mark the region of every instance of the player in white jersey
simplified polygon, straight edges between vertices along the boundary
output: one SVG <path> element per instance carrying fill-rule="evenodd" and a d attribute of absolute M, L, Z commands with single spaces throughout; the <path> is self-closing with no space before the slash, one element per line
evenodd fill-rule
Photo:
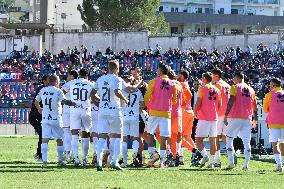
<path fill-rule="evenodd" d="M 128 104 L 128 100 L 122 93 L 122 83 L 118 77 L 119 67 L 119 63 L 116 61 L 109 61 L 108 65 L 109 71 L 107 75 L 104 75 L 99 78 L 98 79 L 95 84 L 95 88 L 98 92 L 100 100 L 99 106 L 98 119 L 98 131 L 99 137 L 97 149 L 97 171 L 102 171 L 102 160 L 103 150 L 105 146 L 108 133 L 110 138 L 110 149 L 113 149 L 113 154 L 111 162 L 112 168 L 119 170 L 123 170 L 118 163 L 119 154 L 120 154 L 121 135 L 122 121 L 121 100 Z"/>
<path fill-rule="evenodd" d="M 70 101 L 66 99 L 63 93 L 59 88 L 59 78 L 55 75 L 53 75 L 48 78 L 49 86 L 41 89 L 39 93 L 36 97 L 35 105 L 38 110 L 42 115 L 42 138 L 43 136 L 41 147 L 42 158 L 43 162 L 43 166 L 47 166 L 47 161 L 48 143 L 50 138 L 55 138 L 57 142 L 58 162 L 59 165 L 66 165 L 63 161 L 63 151 L 64 153 L 63 140 L 62 142 L 63 137 L 62 120 L 61 116 L 62 112 L 62 108 L 61 103 L 69 105 L 75 105 Z M 39 104 L 42 100 L 43 108 L 41 108 Z"/>
<path fill-rule="evenodd" d="M 138 89 L 131 93 L 127 92 L 128 91 L 123 90 L 123 95 L 128 98 L 129 103 L 127 104 L 123 104 L 123 126 L 122 131 L 123 135 L 122 152 L 124 166 L 127 166 L 128 152 L 127 141 L 128 143 L 128 136 L 130 136 L 133 143 L 132 147 L 134 152 L 133 157 L 133 166 L 138 168 L 139 164 L 138 156 L 139 144 L 139 116 L 140 112 L 145 108 L 143 96 L 140 90 Z M 131 76 L 125 76 L 125 82 L 126 86 L 129 85 L 131 80 Z"/>
<path fill-rule="evenodd" d="M 90 131 L 93 143 L 93 154 L 94 152 L 93 157 L 92 164 L 95 165 L 97 164 L 97 153 L 96 155 L 97 150 L 98 134 L 98 117 L 99 103 L 100 102 L 96 101 L 94 102 L 93 102 L 91 106 L 92 122 L 92 128 L 91 126 Z"/>
<path fill-rule="evenodd" d="M 82 140 L 82 164 L 85 165 L 87 164 L 87 156 L 89 148 L 90 137 L 89 136 L 89 130 L 92 124 L 91 113 L 91 96 L 94 89 L 94 84 L 88 80 L 88 71 L 85 69 L 81 69 L 79 72 L 79 78 L 71 81 L 65 89 L 68 93 L 70 90 L 70 100 L 76 103 L 76 106 L 70 108 L 70 125 L 72 136 L 71 145 L 73 154 L 75 158 L 74 166 L 77 167 L 81 164 L 78 155 L 78 148 L 79 136 L 78 136 L 80 129 L 82 132 L 82 136 L 81 134 Z"/>
<path fill-rule="evenodd" d="M 63 105 L 63 111 L 62 115 L 63 125 L 64 137 L 63 142 L 65 157 L 67 161 L 70 161 L 71 157 L 71 142 L 72 136 L 70 128 L 70 106 L 66 105 Z M 66 83 L 61 87 L 67 99 L 70 99 L 70 91 L 68 92 L 66 92 L 66 87 L 67 89 L 70 83 L 69 81 L 71 81 L 78 78 L 78 73 L 74 70 L 72 70 L 68 72 L 67 81 L 67 83 Z"/>

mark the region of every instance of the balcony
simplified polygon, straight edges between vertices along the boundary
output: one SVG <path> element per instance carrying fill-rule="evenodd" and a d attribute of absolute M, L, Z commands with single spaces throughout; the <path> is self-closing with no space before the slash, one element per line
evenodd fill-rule
<path fill-rule="evenodd" d="M 248 0 L 248 3 L 251 4 L 262 4 L 269 5 L 267 4 L 272 5 L 279 5 L 280 3 L 280 1 L 278 0 Z"/>
<path fill-rule="evenodd" d="M 213 0 L 187 0 L 187 3 L 190 4 L 213 4 L 214 3 Z"/>

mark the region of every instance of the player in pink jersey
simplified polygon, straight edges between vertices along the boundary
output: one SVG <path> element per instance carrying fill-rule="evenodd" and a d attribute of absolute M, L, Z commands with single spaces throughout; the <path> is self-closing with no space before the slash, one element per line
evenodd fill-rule
<path fill-rule="evenodd" d="M 215 167 L 217 167 L 221 168 L 221 163 L 220 146 L 219 139 L 222 139 L 223 142 L 226 146 L 226 136 L 225 132 L 226 130 L 226 126 L 224 123 L 224 117 L 228 102 L 229 101 L 230 91 L 231 86 L 227 83 L 221 79 L 222 75 L 222 74 L 221 70 L 217 69 L 212 71 L 213 76 L 212 78 L 213 82 L 215 85 L 219 90 L 221 92 L 222 106 L 218 113 L 217 131 L 216 146 L 216 154 L 215 152 L 216 162 Z"/>
<path fill-rule="evenodd" d="M 209 158 L 207 154 L 206 149 L 203 142 L 204 138 L 209 137 L 210 145 L 210 160 L 208 168 L 214 168 L 214 163 L 216 148 L 217 126 L 218 112 L 221 107 L 221 99 L 219 90 L 215 86 L 211 84 L 212 78 L 212 74 L 207 72 L 202 75 L 202 85 L 198 91 L 198 98 L 196 104 L 194 108 L 194 113 L 197 117 L 199 119 L 196 130 L 196 142 L 198 149 L 202 154 L 203 158 L 200 162 L 200 167 L 203 167 L 209 160 Z"/>
<path fill-rule="evenodd" d="M 161 137 L 160 156 L 160 162 L 159 167 L 164 168 L 164 163 L 166 152 L 166 142 L 171 135 L 171 115 L 172 105 L 177 102 L 177 93 L 176 88 L 173 81 L 169 79 L 167 75 L 169 70 L 168 66 L 164 65 L 165 64 L 160 64 L 157 73 L 157 77 L 153 80 L 150 81 L 144 98 L 145 103 L 149 111 L 149 117 L 147 127 L 147 133 L 149 134 L 148 145 L 148 149 L 150 157 L 149 167 L 153 166 L 154 160 L 154 145 L 153 136 L 157 128 L 159 128 Z"/>
<path fill-rule="evenodd" d="M 267 122 L 269 130 L 269 139 L 272 144 L 273 151 L 276 164 L 276 170 L 274 171 L 282 172 L 283 170 L 281 155 L 282 149 L 280 148 L 279 150 L 279 145 L 284 142 L 284 91 L 281 87 L 281 82 L 278 78 L 273 78 L 270 83 L 270 91 L 267 95 L 266 93 L 263 104 L 263 109 L 267 114 L 266 122 Z"/>
<path fill-rule="evenodd" d="M 235 74 L 233 79 L 235 84 L 231 87 L 230 94 L 230 98 L 227 107 L 224 120 L 224 124 L 228 126 L 226 132 L 226 139 L 227 143 L 226 145 L 229 162 L 227 169 L 231 169 L 235 167 L 234 154 L 233 139 L 238 136 L 242 139 L 244 146 L 244 151 L 245 159 L 243 167 L 243 170 L 248 170 L 248 164 L 250 159 L 251 151 L 251 147 L 250 142 L 251 138 L 252 118 L 253 113 L 254 115 L 254 119 L 257 120 L 257 104 L 254 90 L 244 82 L 244 77 L 243 73 L 239 72 Z"/>

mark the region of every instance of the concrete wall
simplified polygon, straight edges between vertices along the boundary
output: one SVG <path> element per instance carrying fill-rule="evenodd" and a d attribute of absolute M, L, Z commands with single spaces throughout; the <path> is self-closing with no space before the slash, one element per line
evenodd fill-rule
<path fill-rule="evenodd" d="M 272 47 L 273 46 L 275 42 L 277 42 L 281 39 L 281 35 L 279 34 L 264 34 L 260 35 L 248 35 L 247 41 L 248 39 L 248 44 L 255 50 L 257 45 L 261 42 L 268 47 Z"/>
<path fill-rule="evenodd" d="M 34 135 L 36 134 L 34 128 L 29 124 L 17 124 L 19 125 L 11 124 L 0 124 L 0 135 L 26 135 L 24 136 L 30 135 Z"/>
<path fill-rule="evenodd" d="M 205 47 L 209 50 L 211 50 L 213 48 L 212 43 L 212 37 L 208 37 L 194 36 L 196 37 L 192 36 L 194 37 L 189 37 L 181 38 L 181 45 L 182 43 L 181 49 L 184 50 L 188 49 L 192 47 L 195 49 L 200 49 L 201 47 Z"/>
<path fill-rule="evenodd" d="M 232 35 L 228 36 L 215 36 L 215 42 L 214 40 L 215 46 L 214 44 L 215 48 L 222 50 L 225 50 L 227 46 L 231 46 L 234 47 L 238 46 L 242 48 L 246 47 L 245 46 L 245 36 L 243 35 Z"/>
<path fill-rule="evenodd" d="M 149 44 L 148 46 L 153 49 L 156 49 L 156 45 L 159 44 L 159 46 L 161 46 L 163 50 L 165 50 L 171 48 L 175 48 L 179 47 L 179 38 L 177 37 L 149 37 Z"/>

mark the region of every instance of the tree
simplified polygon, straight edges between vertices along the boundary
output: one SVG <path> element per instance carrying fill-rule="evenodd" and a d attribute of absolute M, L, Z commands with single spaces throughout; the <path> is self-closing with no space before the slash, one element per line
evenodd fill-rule
<path fill-rule="evenodd" d="M 157 9 L 160 4 L 160 0 L 83 0 L 82 6 L 78 5 L 77 9 L 80 11 L 83 21 L 92 29 L 97 29 L 111 31 L 142 30 L 147 29 L 154 33 L 163 33 L 168 31 L 168 25 L 165 21 L 163 13 L 157 13 Z"/>

